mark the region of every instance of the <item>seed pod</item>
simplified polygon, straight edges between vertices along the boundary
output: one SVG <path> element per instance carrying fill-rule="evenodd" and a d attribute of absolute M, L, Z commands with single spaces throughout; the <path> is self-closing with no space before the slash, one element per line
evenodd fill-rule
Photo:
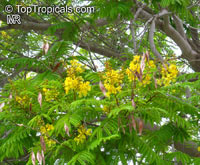
<path fill-rule="evenodd" d="M 42 157 L 43 165 L 45 165 L 45 161 L 44 152 L 42 149 L 41 153 Z"/>
<path fill-rule="evenodd" d="M 35 165 L 36 161 L 35 160 L 35 155 L 33 151 L 31 155 L 32 164 Z"/>
<path fill-rule="evenodd" d="M 48 42 L 46 42 L 43 44 L 43 48 L 42 48 L 44 52 L 44 54 L 48 54 L 47 53 L 49 49 L 49 45 Z"/>
<path fill-rule="evenodd" d="M 133 115 L 131 115 L 131 117 L 132 125 L 135 130 L 136 131 L 137 131 L 136 124 L 135 120 Z"/>
<path fill-rule="evenodd" d="M 46 147 L 45 142 L 43 136 L 40 136 L 40 140 L 41 146 L 44 151 L 46 151 Z"/>
<path fill-rule="evenodd" d="M 37 155 L 37 159 L 40 165 L 42 165 L 42 157 L 40 152 L 38 150 Z"/>
<path fill-rule="evenodd" d="M 148 62 L 149 60 L 149 51 L 146 51 L 145 56 L 147 60 Z"/>
<path fill-rule="evenodd" d="M 99 85 L 101 90 L 105 97 L 106 97 L 106 90 L 102 82 L 100 80 Z"/>
<path fill-rule="evenodd" d="M 38 97 L 38 101 L 40 105 L 41 108 L 42 105 L 42 96 L 41 92 L 39 92 Z"/>
<path fill-rule="evenodd" d="M 143 53 L 143 55 L 140 66 L 140 76 L 142 77 L 145 66 L 145 53 Z"/>
<path fill-rule="evenodd" d="M 65 124 L 64 123 L 64 128 L 67 135 L 70 136 L 69 131 L 69 127 Z"/>

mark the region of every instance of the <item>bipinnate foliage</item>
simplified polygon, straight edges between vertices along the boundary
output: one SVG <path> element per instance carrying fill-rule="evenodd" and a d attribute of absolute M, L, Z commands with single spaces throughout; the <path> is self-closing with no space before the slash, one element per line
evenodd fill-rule
<path fill-rule="evenodd" d="M 200 80 L 189 82 L 191 78 L 196 76 L 197 73 L 180 76 L 175 80 L 178 74 L 177 69 L 174 62 L 162 68 L 161 64 L 148 59 L 148 52 L 142 56 L 134 56 L 132 61 L 129 66 L 114 69 L 110 62 L 105 62 L 105 71 L 95 73 L 90 71 L 78 62 L 77 56 L 61 64 L 65 69 L 63 75 L 59 75 L 55 72 L 48 71 L 26 79 L 23 78 L 15 81 L 11 80 L 6 85 L 2 91 L 1 103 L 5 103 L 0 113 L 1 128 L 0 151 L 0 162 L 11 158 L 16 158 L 16 162 L 25 162 L 24 155 L 28 155 L 29 159 L 25 164 L 31 164 L 40 160 L 37 155 L 43 153 L 42 157 L 43 163 L 50 164 L 58 163 L 79 164 L 83 165 L 88 164 L 116 164 L 121 161 L 124 164 L 131 160 L 142 164 L 144 162 L 150 164 L 171 164 L 175 160 L 184 164 L 198 163 L 199 159 L 190 156 L 180 151 L 173 152 L 170 147 L 173 143 L 191 140 L 198 141 L 194 138 L 198 134 L 199 106 L 199 96 L 193 95 L 188 99 L 185 93 L 186 88 L 189 88 L 191 93 L 195 93 L 199 91 Z M 161 128 L 147 129 L 145 125 L 153 126 L 155 124 Z M 31 158 L 32 154 L 35 154 L 35 159 Z M 99 88 L 99 81 L 102 81 Z"/>

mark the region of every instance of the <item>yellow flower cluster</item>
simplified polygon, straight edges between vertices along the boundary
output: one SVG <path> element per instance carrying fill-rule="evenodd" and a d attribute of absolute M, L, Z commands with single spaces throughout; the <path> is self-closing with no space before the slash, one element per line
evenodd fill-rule
<path fill-rule="evenodd" d="M 163 85 L 167 86 L 172 82 L 174 82 L 178 74 L 178 72 L 177 68 L 175 64 L 171 64 L 170 66 L 166 65 L 165 64 L 166 68 L 162 67 L 161 73 L 162 77 L 161 79 L 157 81 L 158 85 L 160 85 L 165 84 Z"/>
<path fill-rule="evenodd" d="M 104 79 L 104 85 L 107 91 L 106 94 L 109 98 L 111 94 L 115 94 L 115 95 L 119 92 L 120 92 L 122 88 L 121 89 L 121 85 L 123 81 L 124 75 L 123 76 L 123 71 L 115 70 L 114 70 L 110 67 L 108 61 L 106 65 L 106 70 L 107 70 L 103 76 L 102 78 Z"/>
<path fill-rule="evenodd" d="M 77 144 L 81 143 L 85 143 L 84 142 L 86 139 L 86 137 L 91 135 L 91 133 L 92 129 L 87 129 L 82 125 L 81 125 L 78 130 L 79 133 L 78 136 L 77 135 L 74 139 L 75 142 L 76 140 Z"/>
<path fill-rule="evenodd" d="M 84 69 L 81 64 L 79 64 L 77 60 L 72 60 L 71 62 L 70 60 L 71 68 L 70 66 L 67 70 L 68 77 L 66 77 L 64 84 L 64 88 L 67 95 L 71 89 L 72 90 L 75 92 L 78 92 L 79 96 L 79 97 L 86 96 L 87 94 L 91 89 L 90 82 L 88 81 L 84 82 L 83 78 L 80 76 L 76 76 L 79 74 L 83 72 L 84 70 Z"/>
<path fill-rule="evenodd" d="M 126 69 L 126 74 L 127 74 L 130 81 L 132 81 L 136 80 L 136 77 L 134 73 L 134 72 L 138 71 L 136 72 L 140 73 L 140 57 L 141 56 L 138 55 L 134 56 L 133 60 L 130 62 L 129 66 L 130 67 Z"/>
<path fill-rule="evenodd" d="M 126 72 L 130 81 L 133 81 L 137 79 L 136 75 L 135 74 L 136 71 L 139 75 L 140 74 L 140 70 L 141 60 L 139 55 L 136 55 L 130 63 L 129 66 L 130 67 L 126 69 Z M 151 70 L 156 68 L 156 66 L 153 60 L 149 60 L 149 62 L 146 58 L 145 61 L 145 66 L 142 77 L 142 82 L 139 82 L 140 87 L 141 86 L 145 86 L 151 83 L 152 76 L 150 76 L 151 74 Z"/>
<path fill-rule="evenodd" d="M 152 76 L 150 76 L 151 74 L 151 69 L 155 69 L 156 67 L 156 66 L 153 60 L 148 60 L 150 61 L 145 60 L 145 70 L 144 70 L 142 82 L 139 83 L 139 85 L 144 86 L 144 87 L 149 84 L 151 83 Z"/>
<path fill-rule="evenodd" d="M 47 136 L 44 136 L 44 140 L 48 147 L 50 147 L 55 144 L 56 144 L 56 141 L 53 140 L 48 138 Z"/>
<path fill-rule="evenodd" d="M 31 99 L 26 96 L 20 97 L 21 96 L 16 96 L 16 98 L 15 98 L 18 103 L 23 106 L 28 105 L 29 105 L 30 100 Z"/>
<path fill-rule="evenodd" d="M 45 134 L 49 132 L 54 129 L 53 125 L 49 124 L 44 125 L 46 126 L 41 126 L 40 128 L 40 132 L 43 134 Z"/>
<path fill-rule="evenodd" d="M 84 72 L 85 68 L 84 70 L 83 64 L 82 66 L 79 62 L 78 64 L 78 61 L 74 59 L 75 60 L 71 60 L 70 63 L 70 67 L 68 67 L 67 72 L 68 76 L 71 77 L 75 77 L 76 75 L 76 74 Z"/>
<path fill-rule="evenodd" d="M 43 91 L 45 96 L 45 100 L 48 102 L 56 100 L 57 96 L 58 98 L 59 92 L 55 90 L 57 89 L 51 89 L 43 88 Z"/>
<path fill-rule="evenodd" d="M 151 76 L 148 74 L 146 74 L 142 77 L 144 77 L 141 83 L 140 81 L 139 84 L 140 86 L 144 86 L 144 87 L 149 84 L 151 83 Z"/>
<path fill-rule="evenodd" d="M 1 36 L 2 34 L 3 38 L 10 39 L 11 37 L 6 33 L 8 32 L 2 31 L 1 32 Z"/>
<path fill-rule="evenodd" d="M 149 60 L 147 63 L 147 60 L 145 60 L 146 64 L 146 68 L 149 69 L 153 69 L 151 68 L 155 69 L 156 67 L 155 62 L 153 60 Z"/>
<path fill-rule="evenodd" d="M 44 125 L 46 126 L 41 126 L 40 129 L 41 134 L 44 136 L 44 140 L 45 142 L 48 146 L 49 147 L 50 147 L 55 144 L 57 143 L 53 140 L 48 138 L 48 133 L 52 130 L 54 129 L 53 125 L 49 124 Z"/>
<path fill-rule="evenodd" d="M 79 86 L 79 84 L 82 80 L 83 81 L 82 77 L 78 76 L 79 77 L 73 77 L 75 78 L 70 77 L 66 77 L 64 84 L 65 82 L 65 90 L 66 94 L 71 90 L 78 90 Z"/>

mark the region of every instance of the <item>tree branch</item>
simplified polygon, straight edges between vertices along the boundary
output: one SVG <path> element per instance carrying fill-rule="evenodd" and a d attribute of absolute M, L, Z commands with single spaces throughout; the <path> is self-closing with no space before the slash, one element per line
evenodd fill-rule
<path fill-rule="evenodd" d="M 137 47 L 135 37 L 135 33 L 133 25 L 133 21 L 131 18 L 130 25 L 130 29 L 132 37 L 133 46 L 134 50 L 134 53 L 138 52 L 137 51 Z"/>
<path fill-rule="evenodd" d="M 88 50 L 88 51 L 92 50 L 90 51 L 97 53 L 101 55 L 103 55 L 107 57 L 111 57 L 115 58 L 120 59 L 123 61 L 127 59 L 128 58 L 122 57 L 121 58 L 121 54 L 114 52 L 112 50 L 105 48 L 101 48 L 98 44 L 90 43 L 85 43 L 81 41 L 79 46 L 84 49 Z M 88 47 L 89 44 L 90 50 Z"/>
<path fill-rule="evenodd" d="M 164 63 L 164 62 L 163 58 L 157 50 L 155 46 L 154 40 L 153 37 L 154 39 L 155 26 L 155 22 L 156 16 L 152 21 L 150 28 L 149 35 L 149 37 L 150 47 L 155 56 L 163 63 Z"/>
<path fill-rule="evenodd" d="M 186 40 L 186 36 L 184 31 L 183 24 L 179 17 L 175 15 L 173 15 L 175 26 L 176 24 L 176 29 L 185 40 Z"/>
<path fill-rule="evenodd" d="M 176 44 L 180 47 L 184 54 L 195 54 L 195 53 L 192 49 L 188 42 L 185 40 L 184 39 L 180 34 L 179 32 L 178 32 L 170 25 L 168 16 L 166 14 L 164 17 L 164 29 L 166 34 L 174 40 Z"/>
<path fill-rule="evenodd" d="M 189 27 L 192 38 L 192 40 L 196 47 L 196 50 L 200 52 L 199 47 L 200 49 L 200 42 L 199 38 L 198 31 L 197 29 L 190 26 L 191 27 Z"/>

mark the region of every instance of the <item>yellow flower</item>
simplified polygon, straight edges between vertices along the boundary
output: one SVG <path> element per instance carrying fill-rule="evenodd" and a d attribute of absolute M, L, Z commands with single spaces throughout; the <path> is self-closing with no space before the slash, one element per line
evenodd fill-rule
<path fill-rule="evenodd" d="M 156 68 L 156 66 L 153 60 L 150 60 L 148 64 L 149 67 L 152 68 Z"/>
<path fill-rule="evenodd" d="M 70 66 L 67 70 L 67 73 L 69 77 L 74 77 L 76 74 L 84 72 L 84 68 L 82 64 L 81 66 L 80 62 L 79 64 L 78 61 L 74 59 L 75 60 L 71 60 L 70 62 Z"/>
<path fill-rule="evenodd" d="M 151 76 L 147 74 L 146 73 L 144 80 L 143 78 L 142 82 L 139 83 L 140 86 L 144 86 L 144 87 L 152 82 L 149 80 L 151 80 Z"/>
<path fill-rule="evenodd" d="M 136 80 L 136 76 L 133 74 L 137 71 L 139 74 L 140 72 L 140 56 L 136 55 L 137 56 L 134 56 L 132 61 L 130 62 L 129 66 L 130 67 L 126 69 L 126 74 L 127 74 L 130 81 L 132 81 Z"/>
<path fill-rule="evenodd" d="M 46 134 L 47 132 L 46 128 L 43 126 L 41 126 L 40 129 L 40 131 L 42 134 Z"/>
<path fill-rule="evenodd" d="M 133 62 L 134 61 L 135 62 L 139 62 L 140 61 L 140 57 L 141 56 L 138 55 L 134 56 Z"/>
<path fill-rule="evenodd" d="M 162 77 L 160 81 L 162 81 L 162 82 L 165 86 L 169 86 L 171 82 L 175 82 L 175 80 L 178 74 L 178 71 L 176 65 L 172 64 L 170 66 L 166 65 L 165 64 L 166 68 L 162 67 L 161 72 Z"/>
<path fill-rule="evenodd" d="M 19 102 L 22 100 L 21 97 L 17 96 L 16 97 L 16 101 Z"/>
<path fill-rule="evenodd" d="M 21 96 L 16 96 L 16 98 L 15 98 L 18 103 L 23 106 L 29 105 L 30 100 L 27 96 L 23 96 L 19 97 Z"/>
<path fill-rule="evenodd" d="M 1 32 L 1 36 L 2 34 L 3 38 L 8 39 L 12 38 L 6 33 L 8 32 L 2 31 Z"/>
<path fill-rule="evenodd" d="M 41 126 L 40 128 L 40 132 L 43 134 L 46 134 L 50 131 L 54 129 L 54 126 L 50 124 L 46 124 L 45 126 Z"/>
<path fill-rule="evenodd" d="M 84 81 L 82 77 L 80 76 L 78 76 L 78 74 L 83 72 L 84 71 L 84 67 L 79 63 L 78 62 L 77 60 L 71 60 L 70 62 L 71 66 L 67 69 L 67 76 L 64 82 L 64 85 L 65 93 L 68 94 L 70 90 L 74 90 L 73 91 L 78 93 L 79 95 L 79 97 L 86 96 L 91 89 L 90 83 L 89 81 L 85 82 Z"/>
<path fill-rule="evenodd" d="M 50 147 L 55 144 L 57 143 L 53 140 L 51 138 L 50 140 L 48 139 L 47 138 L 46 143 L 48 146 L 49 147 Z"/>
<path fill-rule="evenodd" d="M 107 83 L 109 84 L 104 84 L 104 85 L 107 90 L 106 96 L 107 95 L 109 98 L 110 94 L 116 94 L 121 91 L 121 86 L 119 86 L 115 87 L 114 85 Z"/>
<path fill-rule="evenodd" d="M 139 55 L 135 55 L 137 56 L 134 56 L 132 61 L 130 62 L 129 66 L 130 67 L 126 69 L 126 74 L 127 74 L 130 81 L 138 80 L 137 79 L 137 78 L 135 74 L 137 72 L 139 75 L 141 72 L 140 68 L 141 64 L 141 59 Z M 143 86 L 147 86 L 146 85 L 151 83 L 151 77 L 149 72 L 152 71 L 149 69 L 155 69 L 156 67 L 156 66 L 153 60 L 149 60 L 149 62 L 146 58 L 145 61 L 145 67 L 143 71 L 143 80 L 142 84 L 140 81 L 139 85 Z"/>
<path fill-rule="evenodd" d="M 90 82 L 88 81 L 86 82 L 81 82 L 79 85 L 79 97 L 86 96 L 89 90 L 90 92 L 91 89 Z"/>
<path fill-rule="evenodd" d="M 53 88 L 51 89 L 43 88 L 43 91 L 45 96 L 45 100 L 49 102 L 54 100 L 58 97 L 59 93 L 60 92 L 55 91 L 57 90 Z"/>
<path fill-rule="evenodd" d="M 92 131 L 92 129 L 88 129 L 85 134 L 88 136 L 90 136 Z"/>
<path fill-rule="evenodd" d="M 74 138 L 74 141 L 78 142 L 77 143 L 77 144 L 82 143 L 86 140 L 86 136 L 83 134 L 79 134 L 78 136 Z"/>
<path fill-rule="evenodd" d="M 126 70 L 126 74 L 127 74 L 130 81 L 132 81 L 136 80 L 136 76 L 135 76 L 133 71 L 128 68 Z"/>
<path fill-rule="evenodd" d="M 48 124 L 47 123 L 46 128 L 48 132 L 54 129 L 53 125 Z"/>
<path fill-rule="evenodd" d="M 53 125 L 49 124 L 44 125 L 46 126 L 41 126 L 40 129 L 40 131 L 44 138 L 44 140 L 48 147 L 50 147 L 55 144 L 57 143 L 53 140 L 51 138 L 50 140 L 48 136 L 50 135 L 47 133 L 54 129 Z M 43 121 L 42 123 L 44 124 Z"/>
<path fill-rule="evenodd" d="M 70 89 L 74 90 L 78 88 L 80 82 L 80 78 L 75 78 L 67 77 L 65 80 L 64 84 L 65 86 L 65 91 L 67 95 L 69 91 L 70 90 L 72 90 Z"/>
<path fill-rule="evenodd" d="M 197 149 L 200 153 L 200 145 Z"/>
<path fill-rule="evenodd" d="M 79 97 L 86 96 L 89 90 L 90 92 L 91 88 L 90 83 L 89 81 L 85 82 L 84 82 L 82 77 L 78 76 L 80 77 L 73 77 L 75 78 L 67 77 L 64 83 L 64 88 L 67 95 L 71 89 L 72 90 L 73 90 L 79 93 Z"/>
<path fill-rule="evenodd" d="M 78 132 L 79 133 L 78 136 L 77 135 L 74 139 L 75 142 L 76 140 L 77 144 L 82 143 L 86 140 L 86 137 L 91 135 L 91 133 L 92 129 L 88 129 L 88 131 L 83 125 L 79 127 Z"/>
<path fill-rule="evenodd" d="M 106 70 L 105 75 L 102 76 L 102 77 L 104 80 L 104 85 L 107 91 L 106 95 L 109 97 L 112 94 L 116 94 L 121 91 L 121 85 L 123 81 L 124 75 L 123 76 L 123 71 L 117 70 L 113 70 L 109 64 L 110 63 L 106 63 Z"/>
<path fill-rule="evenodd" d="M 157 80 L 157 84 L 161 86 L 162 85 L 162 81 L 163 80 L 159 79 Z"/>

